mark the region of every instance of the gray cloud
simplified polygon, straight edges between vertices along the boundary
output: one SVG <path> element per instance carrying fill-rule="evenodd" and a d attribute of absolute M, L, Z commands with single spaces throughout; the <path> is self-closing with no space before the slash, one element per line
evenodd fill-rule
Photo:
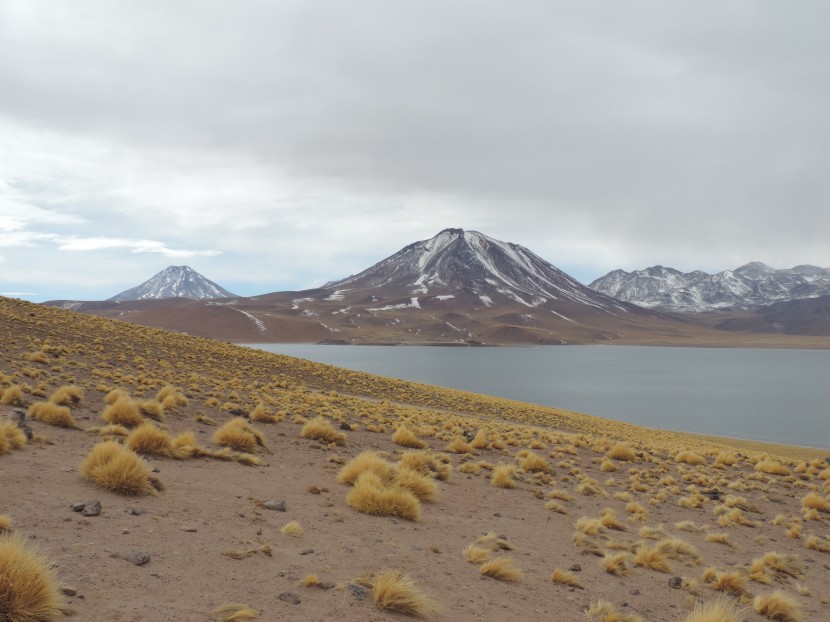
<path fill-rule="evenodd" d="M 446 226 L 463 226 L 523 244 L 585 281 L 617 267 L 632 269 L 657 263 L 716 271 L 758 259 L 782 268 L 804 262 L 830 266 L 825 232 L 830 229 L 829 191 L 823 168 L 830 151 L 826 114 L 829 84 L 825 27 L 830 10 L 824 3 L 610 2 L 266 2 L 234 3 L 214 1 L 118 3 L 83 0 L 64 4 L 33 0 L 0 4 L 0 244 L 7 263 L 40 260 L 17 252 L 38 249 L 46 262 L 71 240 L 94 262 L 100 287 L 131 285 L 165 266 L 149 256 L 199 258 L 196 267 L 229 288 L 249 293 L 305 286 L 346 275 Z M 29 290 L 34 285 L 10 280 L 0 287 Z"/>

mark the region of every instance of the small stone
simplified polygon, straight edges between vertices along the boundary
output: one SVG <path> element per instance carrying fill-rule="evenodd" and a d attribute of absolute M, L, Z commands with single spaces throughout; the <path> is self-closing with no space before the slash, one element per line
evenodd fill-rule
<path fill-rule="evenodd" d="M 499 517 L 499 518 L 503 515 L 499 512 L 497 512 L 492 515 L 495 517 Z"/>
<path fill-rule="evenodd" d="M 298 554 L 302 555 L 306 555 L 313 554 L 314 552 L 314 550 L 310 548 L 306 548 L 308 549 L 304 549 Z"/>
<path fill-rule="evenodd" d="M 81 514 L 88 517 L 99 516 L 101 512 L 101 502 L 97 500 L 86 502 L 85 507 L 81 510 Z"/>
<path fill-rule="evenodd" d="M 286 512 L 286 504 L 285 500 L 270 500 L 263 503 L 263 507 L 267 509 L 282 512 Z"/>
<path fill-rule="evenodd" d="M 569 571 L 574 572 L 581 572 L 582 568 L 580 564 L 572 564 L 574 565 L 570 566 Z"/>
<path fill-rule="evenodd" d="M 334 588 L 335 584 L 331 582 L 321 582 L 316 586 L 320 589 L 325 590 L 329 590 Z"/>
<path fill-rule="evenodd" d="M 364 600 L 368 595 L 368 590 L 362 586 L 357 584 L 349 583 L 347 588 L 353 597 L 359 601 Z"/>
<path fill-rule="evenodd" d="M 181 529 L 182 531 L 192 533 L 197 532 L 197 527 L 193 526 L 182 526 Z"/>
<path fill-rule="evenodd" d="M 392 516 L 391 521 L 394 524 L 400 524 L 401 521 L 397 518 L 393 517 Z"/>
<path fill-rule="evenodd" d="M 630 595 L 635 596 L 637 596 L 641 594 L 640 590 L 636 588 L 630 592 Z"/>
<path fill-rule="evenodd" d="M 146 565 L 150 560 L 150 554 L 142 551 L 130 551 L 125 557 L 126 560 L 138 566 Z"/>
<path fill-rule="evenodd" d="M 297 594 L 289 592 L 284 592 L 278 595 L 278 599 L 285 602 L 295 605 L 300 604 L 301 600 Z"/>
<path fill-rule="evenodd" d="M 136 516 L 140 516 L 147 513 L 147 510 L 143 508 L 139 507 L 133 507 L 129 509 L 129 513 L 132 515 Z"/>
<path fill-rule="evenodd" d="M 673 576 L 668 580 L 668 584 L 670 588 L 677 589 L 682 589 L 682 578 L 679 576 Z"/>
<path fill-rule="evenodd" d="M 76 596 L 78 592 L 77 588 L 70 586 L 62 586 L 61 591 L 64 595 L 69 596 Z"/>
<path fill-rule="evenodd" d="M 155 473 L 160 473 L 160 471 L 157 467 L 153 467 L 152 472 Z"/>
<path fill-rule="evenodd" d="M 70 505 L 70 509 L 75 512 L 80 512 L 85 508 L 86 504 L 86 502 L 75 502 Z"/>
<path fill-rule="evenodd" d="M 340 427 L 341 430 L 347 431 L 351 431 L 351 427 L 348 423 L 344 422 L 342 422 L 339 427 Z"/>
<path fill-rule="evenodd" d="M 122 535 L 128 535 L 130 534 L 130 530 L 128 529 L 123 529 L 122 531 Z"/>

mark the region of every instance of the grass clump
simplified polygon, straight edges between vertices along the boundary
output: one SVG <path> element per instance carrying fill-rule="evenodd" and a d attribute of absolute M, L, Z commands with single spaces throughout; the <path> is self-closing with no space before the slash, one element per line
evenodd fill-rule
<path fill-rule="evenodd" d="M 798 601 L 780 590 L 777 590 L 771 593 L 758 595 L 753 601 L 753 607 L 756 612 L 776 622 L 804 622 L 805 619 Z"/>
<path fill-rule="evenodd" d="M 702 465 L 706 464 L 706 459 L 693 451 L 687 450 L 678 452 L 675 456 L 675 462 L 687 464 L 694 466 Z"/>
<path fill-rule="evenodd" d="M 509 557 L 498 557 L 484 562 L 480 568 L 481 575 L 488 576 L 497 580 L 508 582 L 520 582 L 524 577 L 524 571 L 517 567 L 513 558 Z"/>
<path fill-rule="evenodd" d="M 334 429 L 327 419 L 321 416 L 319 416 L 306 422 L 301 430 L 300 435 L 303 438 L 341 445 L 345 444 L 347 437 L 345 433 Z"/>
<path fill-rule="evenodd" d="M 83 397 L 83 390 L 79 387 L 75 385 L 64 385 L 55 390 L 48 399 L 49 402 L 60 406 L 70 406 L 78 404 Z"/>
<path fill-rule="evenodd" d="M 129 428 L 136 427 L 145 421 L 139 409 L 137 402 L 125 395 L 122 395 L 106 407 L 102 414 L 104 421 L 111 424 L 122 425 Z"/>
<path fill-rule="evenodd" d="M 4 514 L 0 514 L 0 534 L 11 532 L 13 529 L 13 522 L 10 516 Z"/>
<path fill-rule="evenodd" d="M 471 543 L 465 547 L 462 553 L 467 562 L 477 564 L 481 564 L 488 560 L 491 552 L 491 549 L 479 546 Z"/>
<path fill-rule="evenodd" d="M 212 442 L 217 445 L 238 451 L 248 453 L 255 453 L 261 448 L 268 451 L 263 435 L 257 430 L 245 419 L 241 417 L 235 417 L 229 421 L 215 432 L 212 438 Z"/>
<path fill-rule="evenodd" d="M 301 537 L 304 533 L 304 529 L 301 524 L 297 521 L 290 521 L 283 526 L 280 530 L 280 534 L 293 537 Z"/>
<path fill-rule="evenodd" d="M 18 426 L 14 421 L 0 421 L 0 454 L 7 453 L 11 450 L 18 449 L 26 445 L 28 440 L 24 432 Z"/>
<path fill-rule="evenodd" d="M 58 583 L 48 561 L 35 550 L 28 547 L 24 537 L 18 533 L 0 536 L 0 618 L 5 622 L 53 622 L 62 617 L 62 604 L 59 593 Z"/>
<path fill-rule="evenodd" d="M 618 442 L 609 449 L 606 455 L 606 458 L 623 461 L 637 461 L 638 458 L 636 452 L 624 443 Z"/>
<path fill-rule="evenodd" d="M 410 577 L 395 570 L 387 570 L 376 575 L 372 582 L 372 599 L 374 604 L 378 609 L 396 612 L 416 617 L 427 617 L 436 612 L 438 608 L 435 602 L 421 591 Z"/>
<path fill-rule="evenodd" d="M 789 469 L 778 462 L 773 460 L 762 460 L 754 466 L 755 471 L 773 475 L 783 476 L 787 476 L 791 474 Z"/>
<path fill-rule="evenodd" d="M 33 419 L 53 426 L 67 428 L 78 428 L 77 424 L 70 410 L 67 406 L 60 405 L 53 402 L 36 402 L 30 406 L 27 412 L 27 416 Z"/>
<path fill-rule="evenodd" d="M 427 443 L 421 439 L 410 429 L 404 425 L 402 425 L 394 432 L 391 438 L 392 442 L 400 446 L 415 449 L 421 449 L 427 446 Z"/>
<path fill-rule="evenodd" d="M 602 599 L 596 602 L 591 603 L 585 612 L 587 617 L 593 622 L 644 622 L 643 618 L 633 613 L 623 614 L 611 603 Z"/>
<path fill-rule="evenodd" d="M 14 384 L 7 387 L 0 394 L 0 405 L 13 406 L 24 406 L 24 398 L 22 388 L 18 385 Z"/>
<path fill-rule="evenodd" d="M 490 482 L 495 486 L 501 488 L 515 488 L 515 483 L 513 477 L 515 473 L 515 467 L 509 464 L 499 463 L 493 470 Z"/>
<path fill-rule="evenodd" d="M 258 618 L 260 614 L 258 611 L 242 603 L 228 603 L 219 606 L 210 612 L 214 615 L 218 616 L 221 622 L 240 622 L 246 620 L 252 620 Z"/>
<path fill-rule="evenodd" d="M 408 520 L 419 521 L 421 513 L 421 505 L 418 497 L 409 490 L 396 485 L 387 485 L 375 474 L 371 472 L 364 472 L 358 476 L 346 498 L 347 504 L 360 512 L 372 515 L 393 516 Z"/>
<path fill-rule="evenodd" d="M 365 451 L 360 454 L 345 464 L 338 473 L 337 478 L 338 482 L 344 484 L 353 484 L 362 473 L 367 472 L 374 473 L 382 482 L 390 482 L 394 479 L 396 472 L 395 466 L 375 452 L 371 451 Z"/>
<path fill-rule="evenodd" d="M 576 577 L 572 572 L 566 571 L 560 568 L 555 568 L 550 578 L 552 582 L 580 589 L 584 589 L 581 585 Z"/>
<path fill-rule="evenodd" d="M 743 619 L 739 610 L 727 601 L 720 599 L 704 604 L 698 603 L 691 613 L 685 618 L 683 622 L 742 622 Z"/>
<path fill-rule="evenodd" d="M 161 485 L 152 476 L 148 465 L 132 450 L 124 447 L 116 441 L 103 441 L 93 447 L 82 462 L 81 471 L 86 479 L 91 481 L 100 487 L 120 494 L 132 496 L 154 494 Z"/>

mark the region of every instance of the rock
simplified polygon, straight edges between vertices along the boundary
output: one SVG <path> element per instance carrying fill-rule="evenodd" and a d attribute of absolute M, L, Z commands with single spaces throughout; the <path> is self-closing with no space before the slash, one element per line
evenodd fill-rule
<path fill-rule="evenodd" d="M 334 588 L 335 584 L 331 582 L 321 582 L 316 586 L 320 589 L 325 590 L 329 590 Z"/>
<path fill-rule="evenodd" d="M 180 529 L 185 532 L 193 533 L 197 532 L 197 527 L 189 525 L 185 525 L 187 526 L 182 526 Z"/>
<path fill-rule="evenodd" d="M 285 602 L 295 605 L 300 604 L 301 600 L 297 594 L 289 592 L 284 592 L 278 595 L 278 599 Z"/>
<path fill-rule="evenodd" d="M 574 565 L 570 566 L 569 571 L 574 572 L 581 572 L 582 570 L 581 565 L 577 564 L 572 564 Z"/>
<path fill-rule="evenodd" d="M 286 504 L 285 500 L 270 500 L 263 503 L 263 507 L 267 509 L 282 512 L 286 512 Z"/>
<path fill-rule="evenodd" d="M 304 556 L 305 555 L 313 554 L 314 552 L 314 550 L 310 548 L 306 548 L 308 549 L 303 549 L 299 554 Z"/>
<path fill-rule="evenodd" d="M 70 586 L 63 586 L 60 588 L 62 593 L 67 596 L 76 596 L 78 592 L 77 588 Z"/>
<path fill-rule="evenodd" d="M 368 590 L 362 586 L 357 584 L 351 583 L 347 585 L 347 588 L 353 597 L 360 601 L 364 600 L 368 595 Z"/>
<path fill-rule="evenodd" d="M 829 466 L 830 464 L 830 457 L 826 457 L 824 460 Z"/>
<path fill-rule="evenodd" d="M 29 425 L 25 422 L 26 413 L 21 409 L 15 409 L 15 413 L 17 414 L 18 418 L 17 427 L 23 431 L 25 435 L 28 440 L 32 440 L 34 436 L 33 432 Z"/>
<path fill-rule="evenodd" d="M 641 594 L 640 590 L 636 588 L 630 592 L 630 595 L 635 596 L 637 596 Z"/>
<path fill-rule="evenodd" d="M 92 516 L 99 516 L 101 512 L 101 502 L 97 500 L 94 500 L 87 502 L 81 512 L 83 516 L 91 517 Z"/>
<path fill-rule="evenodd" d="M 706 491 L 702 493 L 705 496 L 714 501 L 719 501 L 721 498 L 723 493 L 716 489 L 711 491 Z"/>
<path fill-rule="evenodd" d="M 677 589 L 682 589 L 682 578 L 679 576 L 673 576 L 668 580 L 668 584 L 670 588 Z"/>
<path fill-rule="evenodd" d="M 339 427 L 340 427 L 341 430 L 347 431 L 351 431 L 351 427 L 348 423 L 344 422 L 342 422 Z"/>
<path fill-rule="evenodd" d="M 129 552 L 125 557 L 126 560 L 138 566 L 146 565 L 150 560 L 150 554 L 142 551 L 134 551 Z"/>
<path fill-rule="evenodd" d="M 140 516 L 147 513 L 147 510 L 143 508 L 137 507 L 133 507 L 128 510 L 128 511 L 131 515 L 138 516 Z"/>
<path fill-rule="evenodd" d="M 80 512 L 85 508 L 86 504 L 86 502 L 75 502 L 70 505 L 70 509 L 75 512 Z"/>

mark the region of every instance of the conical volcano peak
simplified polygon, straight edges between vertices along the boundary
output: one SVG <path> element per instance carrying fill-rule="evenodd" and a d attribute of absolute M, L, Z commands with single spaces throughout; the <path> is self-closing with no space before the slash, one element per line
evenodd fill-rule
<path fill-rule="evenodd" d="M 124 291 L 108 300 L 117 302 L 131 300 L 136 300 L 176 298 L 205 299 L 235 297 L 236 295 L 226 290 L 188 266 L 169 266 L 140 285 Z"/>

